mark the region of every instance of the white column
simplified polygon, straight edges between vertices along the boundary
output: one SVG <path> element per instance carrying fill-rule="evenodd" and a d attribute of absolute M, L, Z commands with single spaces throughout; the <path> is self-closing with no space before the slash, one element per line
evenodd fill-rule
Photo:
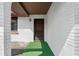
<path fill-rule="evenodd" d="M 3 8 L 3 4 L 4 3 L 0 2 L 0 56 L 3 56 L 4 54 L 4 15 Z"/>
<path fill-rule="evenodd" d="M 11 35 L 11 32 L 10 34 L 11 30 L 11 3 L 9 2 L 5 3 L 4 4 L 4 55 L 8 56 L 11 55 L 11 50 L 10 46 L 11 38 L 10 39 Z"/>

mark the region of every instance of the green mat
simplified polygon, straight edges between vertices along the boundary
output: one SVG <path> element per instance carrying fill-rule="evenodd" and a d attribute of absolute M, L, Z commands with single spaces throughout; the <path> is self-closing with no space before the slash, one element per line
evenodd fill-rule
<path fill-rule="evenodd" d="M 20 54 L 18 55 L 21 56 L 54 56 L 54 54 L 49 47 L 47 43 L 48 42 L 30 42 L 24 51 Z"/>

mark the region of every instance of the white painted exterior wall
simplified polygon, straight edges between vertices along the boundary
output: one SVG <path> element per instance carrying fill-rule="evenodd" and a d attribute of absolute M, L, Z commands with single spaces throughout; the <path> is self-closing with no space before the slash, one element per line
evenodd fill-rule
<path fill-rule="evenodd" d="M 74 42 L 75 52 L 74 54 L 77 56 L 79 56 L 79 2 L 76 2 L 75 5 L 75 14 L 74 12 L 75 16 L 75 20 L 74 23 L 75 21 L 74 32 L 74 37 L 75 35 L 74 40 L 75 38 Z"/>
<path fill-rule="evenodd" d="M 11 41 L 14 42 L 30 42 L 34 41 L 34 19 L 36 18 L 40 19 L 38 18 L 44 18 L 45 20 L 45 15 L 30 15 L 30 17 L 18 17 L 18 34 L 11 34 Z M 29 19 L 31 18 L 31 23 Z"/>
<path fill-rule="evenodd" d="M 18 22 L 17 20 L 18 24 L 18 29 L 17 27 L 18 32 L 17 30 L 18 34 L 15 34 L 11 35 L 11 41 L 14 42 L 12 41 L 19 42 L 28 42 L 33 41 L 33 19 L 30 23 L 29 18 L 30 17 L 18 17 Z"/>
<path fill-rule="evenodd" d="M 11 40 L 11 3 L 9 2 L 5 3 L 4 4 L 4 55 L 6 56 L 10 56 L 11 54 L 11 48 L 10 46 L 11 42 L 10 44 Z"/>
<path fill-rule="evenodd" d="M 69 46 L 75 43 L 70 43 L 70 41 L 68 45 L 67 43 L 70 39 L 68 37 L 70 34 L 74 24 L 74 3 L 68 3 L 60 2 L 56 2 L 52 4 L 47 14 L 47 25 L 46 30 L 47 28 L 46 32 L 47 36 L 46 34 L 47 38 L 46 41 L 47 41 L 50 47 L 56 56 L 57 55 L 64 55 L 65 56 L 70 55 L 74 55 L 74 48 L 71 46 Z"/>
<path fill-rule="evenodd" d="M 5 3 L 0 3 L 0 56 L 3 56 L 4 54 L 4 8 L 3 10 L 4 6 L 3 4 Z"/>
<path fill-rule="evenodd" d="M 11 11 L 10 13 L 11 9 L 11 3 L 6 2 L 8 3 L 6 3 L 0 2 L 0 56 L 9 55 L 11 55 L 10 44 L 10 22 L 11 24 L 10 19 L 11 21 L 10 17 L 11 19 Z"/>
<path fill-rule="evenodd" d="M 11 41 L 15 42 L 13 41 L 23 42 L 21 41 L 26 42 L 34 41 L 33 40 L 34 33 L 31 31 L 34 31 L 33 20 L 35 18 L 44 18 L 45 20 L 45 39 L 48 43 L 50 47 L 55 54 L 56 55 L 66 55 L 64 56 L 70 55 L 74 55 L 74 48 L 71 46 L 74 46 L 73 44 L 74 44 L 73 40 L 72 40 L 74 37 L 71 38 L 70 35 L 75 35 L 71 33 L 74 31 L 72 30 L 74 25 L 74 21 L 78 26 L 78 21 L 79 17 L 78 19 L 79 13 L 78 15 L 79 9 L 78 11 L 79 7 L 78 7 L 79 5 L 79 4 L 75 5 L 76 6 L 75 8 L 77 8 L 76 11 L 76 13 L 74 13 L 74 9 L 74 3 L 64 3 L 56 2 L 54 3 L 53 3 L 47 14 L 47 18 L 45 15 L 30 15 L 30 17 L 18 17 L 18 33 L 20 34 L 15 35 L 11 35 Z M 5 52 L 5 55 L 10 55 L 11 51 L 9 46 L 10 42 L 10 32 L 11 34 L 10 29 L 11 25 L 10 24 L 11 20 L 10 19 L 10 10 L 9 8 L 11 5 L 7 3 L 6 4 L 2 3 L 0 3 L 0 20 L 1 18 L 0 23 L 0 44 L 1 42 L 0 47 L 0 55 L 4 55 Z M 78 44 L 76 44 L 77 43 L 79 42 L 75 42 L 75 45 L 76 43 L 75 47 L 76 46 L 79 46 Z M 32 20 L 30 23 L 28 19 L 31 18 Z M 76 48 L 75 50 L 77 53 L 79 50 L 79 48 L 77 52 Z M 74 19 L 78 20 L 75 22 Z M 78 55 L 78 53 L 75 54 Z M 5 18 L 5 23 L 4 21 Z M 27 29 L 29 28 L 30 30 Z M 77 37 L 76 39 L 78 39 Z M 5 45 L 5 49 L 4 47 Z M 7 14 L 9 15 L 6 15 Z M 77 28 L 78 30 L 78 27 Z M 71 42 L 73 43 L 70 43 Z"/>

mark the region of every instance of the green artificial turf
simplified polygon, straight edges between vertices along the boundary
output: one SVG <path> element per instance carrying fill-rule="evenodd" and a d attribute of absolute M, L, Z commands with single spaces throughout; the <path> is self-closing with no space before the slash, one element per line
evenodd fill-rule
<path fill-rule="evenodd" d="M 18 55 L 25 56 L 54 56 L 53 52 L 52 52 L 47 43 L 48 42 L 30 42 L 24 51 L 20 54 Z"/>

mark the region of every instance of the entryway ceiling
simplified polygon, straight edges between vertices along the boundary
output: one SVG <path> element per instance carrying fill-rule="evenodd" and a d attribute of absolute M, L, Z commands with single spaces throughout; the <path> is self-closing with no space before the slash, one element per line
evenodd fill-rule
<path fill-rule="evenodd" d="M 50 7 L 52 3 L 53 2 L 13 2 L 12 5 L 11 9 L 12 13 L 11 12 L 12 17 L 17 17 L 15 16 L 24 17 L 28 17 L 30 15 L 42 14 L 46 14 L 48 11 L 48 10 Z"/>

